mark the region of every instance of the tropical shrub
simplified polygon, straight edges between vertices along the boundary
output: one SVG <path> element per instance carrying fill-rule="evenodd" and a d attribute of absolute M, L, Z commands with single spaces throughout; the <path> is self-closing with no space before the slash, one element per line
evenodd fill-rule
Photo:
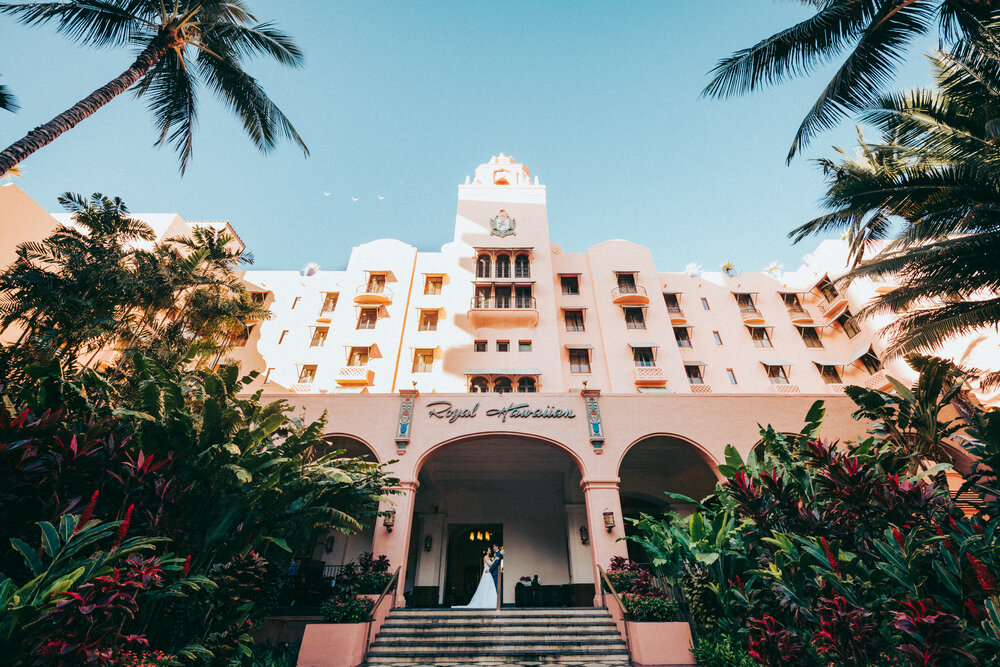
<path fill-rule="evenodd" d="M 360 623 L 368 620 L 374 610 L 375 600 L 350 594 L 340 594 L 330 598 L 321 606 L 321 612 L 324 622 L 331 623 Z"/>
<path fill-rule="evenodd" d="M 699 667 L 754 667 L 758 663 L 748 655 L 746 646 L 738 638 L 728 634 L 712 634 L 694 642 L 692 652 Z"/>
<path fill-rule="evenodd" d="M 679 609 L 679 605 L 676 600 L 670 599 L 660 595 L 640 594 L 627 592 L 620 595 L 629 619 L 633 621 L 676 621 Z"/>
<path fill-rule="evenodd" d="M 336 594 L 381 594 L 394 576 L 389 570 L 390 564 L 388 557 L 384 555 L 375 558 L 373 552 L 365 552 L 357 557 L 357 563 L 353 560 L 344 565 L 336 581 Z"/>

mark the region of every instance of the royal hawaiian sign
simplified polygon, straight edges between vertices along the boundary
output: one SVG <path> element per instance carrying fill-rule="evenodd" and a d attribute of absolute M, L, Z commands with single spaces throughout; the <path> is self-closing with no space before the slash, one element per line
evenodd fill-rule
<path fill-rule="evenodd" d="M 481 413 L 485 417 L 497 418 L 504 424 L 508 418 L 515 419 L 571 419 L 577 417 L 572 409 L 563 409 L 548 405 L 541 407 L 534 407 L 528 403 L 512 403 L 505 407 L 487 409 Z M 468 407 L 456 407 L 451 401 L 436 401 L 427 404 L 428 416 L 454 423 L 461 419 L 474 419 L 480 416 L 480 402 Z"/>

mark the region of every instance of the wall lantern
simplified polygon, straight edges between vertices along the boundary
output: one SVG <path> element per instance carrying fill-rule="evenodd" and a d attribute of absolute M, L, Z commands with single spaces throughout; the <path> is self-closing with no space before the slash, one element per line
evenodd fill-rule
<path fill-rule="evenodd" d="M 580 537 L 582 545 L 589 545 L 589 531 L 587 526 L 581 526 L 579 530 Z"/>
<path fill-rule="evenodd" d="M 604 525 L 608 533 L 611 533 L 615 526 L 615 518 L 614 514 L 612 510 L 607 507 L 603 512 Z"/>
<path fill-rule="evenodd" d="M 432 544 L 433 540 L 431 535 L 426 535 L 424 541 L 424 552 L 430 552 L 432 548 Z"/>
<path fill-rule="evenodd" d="M 383 520 L 383 524 L 387 532 L 392 532 L 394 526 L 396 511 L 394 508 L 388 508 L 384 513 Z"/>
<path fill-rule="evenodd" d="M 334 539 L 335 539 L 333 535 L 329 535 L 326 540 L 324 547 L 326 553 L 330 553 L 333 551 L 334 543 Z"/>

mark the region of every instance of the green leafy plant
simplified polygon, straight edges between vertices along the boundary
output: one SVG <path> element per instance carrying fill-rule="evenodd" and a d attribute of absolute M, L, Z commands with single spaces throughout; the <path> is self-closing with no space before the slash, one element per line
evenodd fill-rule
<path fill-rule="evenodd" d="M 332 597 L 322 604 L 321 612 L 324 622 L 331 623 L 360 623 L 368 620 L 374 608 L 375 601 L 369 598 L 346 594 Z"/>
<path fill-rule="evenodd" d="M 679 605 L 676 600 L 654 595 L 631 593 L 627 592 L 619 594 L 630 621 L 644 622 L 649 621 L 676 621 L 679 609 Z"/>
<path fill-rule="evenodd" d="M 746 646 L 736 637 L 726 634 L 715 634 L 709 637 L 701 638 L 695 641 L 692 652 L 699 667 L 753 667 L 760 664 L 749 656 Z"/>

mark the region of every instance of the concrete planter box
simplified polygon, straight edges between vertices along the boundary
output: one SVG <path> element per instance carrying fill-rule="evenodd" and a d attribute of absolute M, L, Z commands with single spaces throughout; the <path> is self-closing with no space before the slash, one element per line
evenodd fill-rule
<path fill-rule="evenodd" d="M 637 667 L 675 667 L 696 665 L 691 649 L 692 643 L 690 628 L 687 622 L 639 622 L 627 621 L 627 629 L 629 646 L 632 662 Z"/>
<path fill-rule="evenodd" d="M 298 657 L 297 667 L 355 667 L 363 662 L 368 634 L 368 622 L 360 623 L 323 623 L 306 625 Z"/>

